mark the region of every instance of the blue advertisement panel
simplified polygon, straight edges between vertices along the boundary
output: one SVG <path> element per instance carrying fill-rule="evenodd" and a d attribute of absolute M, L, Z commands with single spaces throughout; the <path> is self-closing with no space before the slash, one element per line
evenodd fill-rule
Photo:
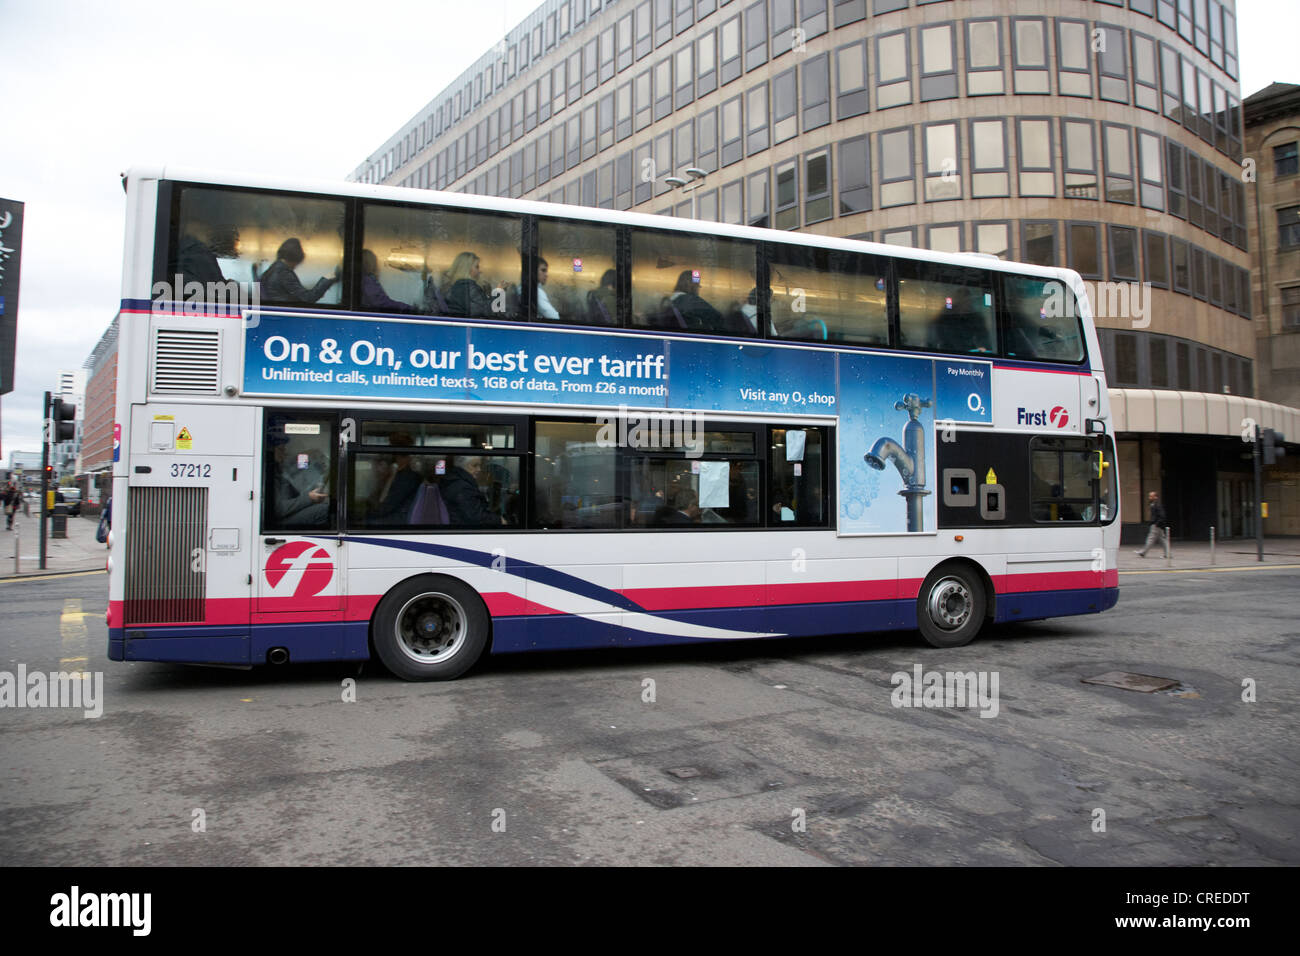
<path fill-rule="evenodd" d="M 936 392 L 935 419 L 967 424 L 992 424 L 992 402 L 991 397 L 992 363 L 946 359 L 935 360 Z"/>
<path fill-rule="evenodd" d="M 245 328 L 244 392 L 261 394 L 592 405 L 663 406 L 667 394 L 665 346 L 652 338 L 585 334 L 529 329 L 468 327 L 426 322 L 381 322 L 317 316 L 260 314 L 252 317 Z"/>
<path fill-rule="evenodd" d="M 780 414 L 836 414 L 838 405 L 835 390 L 835 353 L 824 350 L 767 347 L 755 345 L 674 340 L 670 347 L 669 406 L 704 411 L 741 411 Z"/>
<path fill-rule="evenodd" d="M 838 487 L 839 530 L 841 534 L 928 532 L 936 528 L 934 441 L 934 373 L 936 362 L 928 358 L 843 353 L 839 357 L 839 388 L 840 408 Z"/>

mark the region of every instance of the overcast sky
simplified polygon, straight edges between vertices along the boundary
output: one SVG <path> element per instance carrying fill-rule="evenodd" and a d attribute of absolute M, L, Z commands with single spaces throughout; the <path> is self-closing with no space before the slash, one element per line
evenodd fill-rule
<path fill-rule="evenodd" d="M 532 0 L 386 0 L 381 4 L 223 0 L 122 1 L 0 0 L 0 196 L 26 202 L 14 392 L 0 399 L 3 464 L 14 450 L 40 452 L 41 393 L 52 389 L 60 368 L 80 368 L 113 317 L 120 297 L 124 197 L 118 174 L 133 165 L 173 164 L 312 178 L 342 179 L 539 3 Z M 1243 97 L 1274 81 L 1300 82 L 1295 40 L 1300 34 L 1300 4 L 1293 0 L 1238 0 L 1238 23 Z"/>

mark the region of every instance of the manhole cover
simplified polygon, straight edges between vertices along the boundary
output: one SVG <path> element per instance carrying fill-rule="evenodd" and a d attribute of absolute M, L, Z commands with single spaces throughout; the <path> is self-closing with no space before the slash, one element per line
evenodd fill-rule
<path fill-rule="evenodd" d="M 675 768 L 668 768 L 665 772 L 679 779 L 688 779 L 700 776 L 700 772 L 697 768 L 691 767 L 677 767 Z"/>
<path fill-rule="evenodd" d="M 1180 682 L 1171 679 L 1125 672 L 1113 671 L 1098 676 L 1082 679 L 1083 683 L 1103 685 L 1145 693 L 1151 693 L 1177 686 Z"/>

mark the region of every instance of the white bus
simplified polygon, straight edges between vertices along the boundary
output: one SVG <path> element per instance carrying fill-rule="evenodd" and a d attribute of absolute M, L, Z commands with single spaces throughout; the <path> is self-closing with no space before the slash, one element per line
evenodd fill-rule
<path fill-rule="evenodd" d="M 1103 611 L 1117 602 L 1118 501 L 1106 384 L 1086 294 L 1075 272 L 824 237 L 542 203 L 352 184 L 288 182 L 170 168 L 133 170 L 127 178 L 128 216 L 119 344 L 109 618 L 109 658 L 239 665 L 379 658 L 396 676 L 416 680 L 458 677 L 483 654 L 914 629 L 937 648 L 965 645 L 987 624 Z"/>

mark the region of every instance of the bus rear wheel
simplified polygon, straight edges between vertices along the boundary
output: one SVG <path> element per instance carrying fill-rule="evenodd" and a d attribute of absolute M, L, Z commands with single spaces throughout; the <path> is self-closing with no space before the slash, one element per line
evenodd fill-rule
<path fill-rule="evenodd" d="M 918 627 L 926 642 L 935 648 L 952 648 L 967 645 L 977 636 L 984 623 L 987 599 L 983 585 L 977 574 L 967 567 L 949 566 L 936 569 L 927 578 L 919 593 L 917 608 Z"/>
<path fill-rule="evenodd" d="M 478 660 L 487 644 L 489 623 L 487 611 L 478 595 L 462 582 L 442 576 L 425 576 L 406 581 L 389 592 L 380 603 L 376 613 L 372 632 L 375 651 L 385 666 L 398 677 L 413 681 L 448 680 L 460 676 Z"/>

